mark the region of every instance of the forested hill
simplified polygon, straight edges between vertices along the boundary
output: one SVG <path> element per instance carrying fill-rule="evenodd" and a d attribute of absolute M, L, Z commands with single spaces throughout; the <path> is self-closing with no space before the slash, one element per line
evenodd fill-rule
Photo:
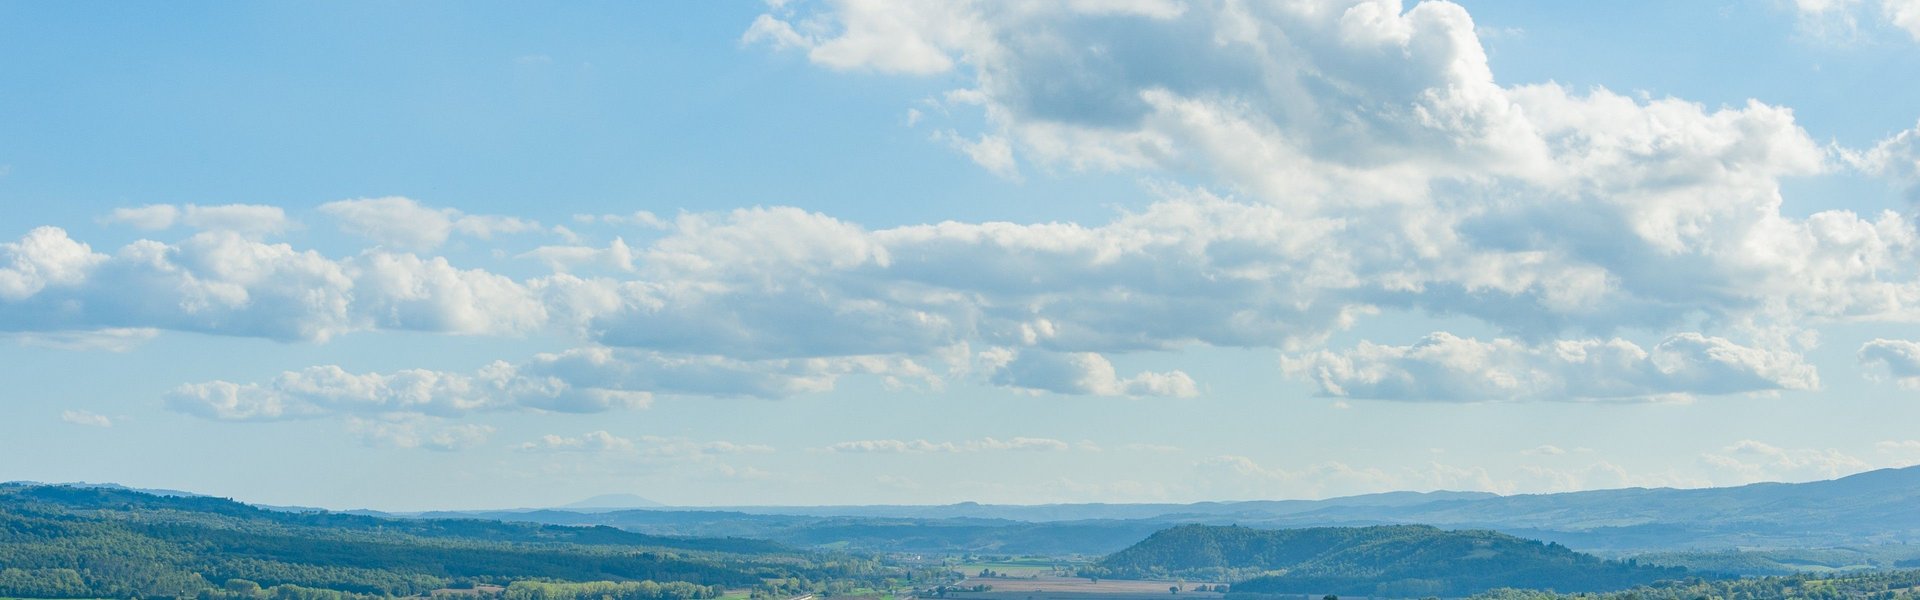
<path fill-rule="evenodd" d="M 380 595 L 411 595 L 458 583 L 561 585 L 541 582 L 607 582 L 589 590 L 624 589 L 617 597 L 644 600 L 692 600 L 717 596 L 723 588 L 743 589 L 768 585 L 769 581 L 805 582 L 852 581 L 882 576 L 880 564 L 858 557 L 804 553 L 756 540 L 680 538 L 637 534 L 604 527 L 573 527 L 471 520 L 394 520 L 334 513 L 269 511 L 218 498 L 164 496 L 115 489 L 0 485 L 0 597 L 179 597 L 221 592 L 234 579 L 238 586 L 282 586 L 309 598 L 322 591 Z"/>
<path fill-rule="evenodd" d="M 222 498 L 206 496 L 159 495 L 121 488 L 50 486 L 0 486 L 0 508 L 32 503 L 67 511 L 104 515 L 131 512 L 148 513 L 150 519 L 198 523 L 211 526 L 286 529 L 309 529 L 337 534 L 364 532 L 482 541 L 637 546 L 685 550 L 751 554 L 792 551 L 776 542 L 743 538 L 707 538 L 651 535 L 631 532 L 607 526 L 580 527 L 466 518 L 446 519 L 392 519 L 336 512 L 268 510 Z"/>
<path fill-rule="evenodd" d="M 1407 525 L 1270 530 L 1233 526 L 1186 525 L 1160 531 L 1140 543 L 1099 560 L 1089 574 L 1122 577 L 1176 577 L 1233 582 L 1235 593 L 1384 595 L 1393 597 L 1462 596 L 1502 587 L 1550 589 L 1562 591 L 1599 591 L 1619 589 L 1685 576 L 1684 569 L 1608 561 L 1559 546 L 1488 531 L 1449 531 L 1427 526 Z"/>

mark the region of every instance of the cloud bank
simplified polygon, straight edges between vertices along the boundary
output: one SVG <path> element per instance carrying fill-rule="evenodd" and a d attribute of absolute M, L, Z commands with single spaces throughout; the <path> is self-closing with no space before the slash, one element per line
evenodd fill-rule
<path fill-rule="evenodd" d="M 781 397 L 826 391 L 850 374 L 930 390 L 953 380 L 1056 395 L 1193 397 L 1205 387 L 1181 369 L 1119 373 L 1111 356 L 1199 347 L 1254 348 L 1285 353 L 1280 370 L 1338 398 L 1443 401 L 1641 400 L 1818 389 L 1818 373 L 1802 359 L 1818 324 L 1843 321 L 1915 322 L 1920 298 L 1915 228 L 1904 215 L 1833 209 L 1796 217 L 1781 212 L 1783 180 L 1849 171 L 1897 180 L 1914 178 L 1913 130 L 1860 150 L 1820 144 L 1798 124 L 1791 109 L 1755 101 L 1729 106 L 1545 84 L 1508 85 L 1496 80 L 1469 13 L 1453 3 L 1319 0 L 1284 4 L 1084 3 L 841 3 L 777 8 L 744 25 L 743 43 L 802 54 L 820 68 L 958 82 L 920 113 L 938 139 L 999 176 L 1086 170 L 1192 184 L 1150 183 L 1158 199 L 1099 223 L 944 222 L 880 228 L 794 207 L 580 219 L 578 225 L 639 225 L 613 236 L 501 254 L 552 272 L 514 277 L 431 254 L 456 239 L 487 245 L 506 234 L 547 230 L 531 218 L 474 214 L 399 197 L 345 199 L 318 206 L 320 216 L 371 246 L 342 257 L 262 240 L 293 225 L 275 207 L 156 205 L 118 210 L 108 219 L 154 233 L 187 224 L 187 237 L 100 249 L 49 226 L 0 245 L 0 332 L 181 331 L 312 343 L 364 331 L 570 336 L 575 350 L 502 360 L 465 373 L 412 370 L 357 374 L 322 365 L 259 382 L 191 382 L 169 396 L 170 407 L 213 419 L 246 420 L 410 414 L 446 417 L 498 410 L 587 412 L 644 407 L 655 395 Z M 1348 349 L 1323 348 L 1330 336 L 1386 311 L 1470 319 L 1496 333 L 1485 341 L 1440 331 L 1422 339 L 1366 340 Z M 1862 349 L 1862 360 L 1900 372 L 1892 347 Z M 1883 0 L 1880 12 L 1904 28 L 1905 1 Z"/>

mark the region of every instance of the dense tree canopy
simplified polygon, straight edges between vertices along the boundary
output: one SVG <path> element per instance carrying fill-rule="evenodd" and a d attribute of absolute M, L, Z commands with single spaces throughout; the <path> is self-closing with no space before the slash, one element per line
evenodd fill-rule
<path fill-rule="evenodd" d="M 416 595 L 462 581 L 508 585 L 532 581 L 515 593 L 527 598 L 610 597 L 650 600 L 692 600 L 716 596 L 725 588 L 753 588 L 773 579 L 819 585 L 840 580 L 878 580 L 892 573 L 874 558 L 796 551 L 758 540 L 681 538 L 641 535 L 604 527 L 583 528 L 470 520 L 403 520 L 331 513 L 270 511 L 216 498 L 162 496 L 122 490 L 44 486 L 0 486 L 0 597 L 342 597 L 328 594 Z"/>
<path fill-rule="evenodd" d="M 1501 587 L 1525 587 L 1585 591 L 1614 590 L 1684 576 L 1684 569 L 1603 560 L 1559 546 L 1488 531 L 1452 531 L 1423 526 L 1337 527 L 1274 530 L 1234 527 L 1190 525 L 1166 529 L 1133 546 L 1104 558 L 1086 570 L 1086 574 L 1116 577 L 1181 577 L 1214 581 L 1233 580 L 1232 591 L 1243 594 L 1287 594 L 1328 593 L 1391 597 L 1459 596 Z"/>

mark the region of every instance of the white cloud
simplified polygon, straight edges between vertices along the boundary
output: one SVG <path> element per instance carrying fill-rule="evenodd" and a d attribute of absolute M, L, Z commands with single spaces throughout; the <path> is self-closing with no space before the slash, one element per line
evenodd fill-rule
<path fill-rule="evenodd" d="M 579 386 L 537 372 L 543 363 L 529 365 L 533 372 L 523 372 L 521 367 L 497 361 L 471 374 L 412 369 L 386 373 L 354 374 L 332 365 L 285 372 L 265 384 L 218 381 L 181 385 L 167 396 L 168 405 L 175 410 L 211 419 L 242 421 L 308 418 L 339 414 L 384 414 L 454 416 L 487 410 L 530 409 L 563 412 L 599 412 L 620 408 L 642 408 L 651 403 L 651 395 L 645 391 Z"/>
<path fill-rule="evenodd" d="M 285 372 L 264 383 L 237 383 L 220 380 L 182 385 L 167 396 L 170 408 L 214 420 L 257 421 L 362 414 L 415 414 L 448 417 L 486 411 L 529 410 L 570 413 L 590 413 L 647 408 L 656 394 L 701 396 L 777 398 L 832 390 L 840 376 L 855 373 L 903 378 L 927 378 L 933 375 L 909 360 L 878 357 L 848 357 L 829 359 L 742 361 L 713 356 L 677 355 L 589 346 L 557 353 L 544 353 L 518 364 L 497 361 L 470 373 L 412 369 L 383 373 L 352 373 L 332 364 Z"/>
<path fill-rule="evenodd" d="M 328 202 L 319 207 L 320 212 L 334 219 L 342 231 L 382 244 L 403 249 L 431 249 L 444 243 L 452 232 L 453 212 L 449 209 L 431 209 L 405 197 L 385 197 Z"/>
<path fill-rule="evenodd" d="M 968 24 L 964 13 L 932 7 L 925 11 L 884 11 L 886 3 L 869 0 L 859 0 L 844 4 L 851 10 L 840 23 L 842 29 L 829 39 L 823 40 L 801 33 L 786 21 L 765 14 L 756 19 L 742 37 L 742 43 L 767 43 L 777 49 L 798 48 L 807 49 L 809 58 L 816 63 L 839 69 L 869 69 L 882 72 L 926 75 L 947 71 L 955 62 L 939 45 L 942 40 L 923 40 L 921 35 L 954 36 L 963 35 Z"/>
<path fill-rule="evenodd" d="M 229 231 L 252 237 L 281 233 L 294 225 L 282 208 L 276 206 L 236 204 L 208 206 L 189 204 L 178 206 L 166 204 L 156 204 L 139 207 L 117 208 L 105 220 L 112 223 L 122 223 L 141 230 L 154 231 L 172 228 L 177 224 L 201 230 Z"/>
<path fill-rule="evenodd" d="M 972 161 L 996 175 L 1003 178 L 1017 181 L 1022 178 L 1009 141 L 1002 136 L 983 134 L 976 139 L 968 139 L 958 135 L 951 131 L 944 131 L 934 135 L 935 139 L 943 140 L 956 149 L 967 155 Z M 917 120 L 917 115 L 910 120 Z"/>
<path fill-rule="evenodd" d="M 901 454 L 998 452 L 1003 451 L 1029 451 L 1052 452 L 1071 450 L 1072 445 L 1060 440 L 1047 438 L 1016 437 L 1005 439 L 988 437 L 979 439 L 954 442 L 932 442 L 922 439 L 909 440 L 887 439 L 851 441 L 832 444 L 824 448 L 827 452 L 844 453 Z"/>
<path fill-rule="evenodd" d="M 0 287 L 0 300 L 20 300 L 33 296 L 49 286 L 64 287 L 76 285 L 84 281 L 99 264 L 106 261 L 106 257 L 92 252 L 91 246 L 70 239 L 63 230 L 53 227 L 37 227 L 17 242 L 0 243 Z"/>
<path fill-rule="evenodd" d="M 587 432 L 579 436 L 570 437 L 548 434 L 537 440 L 521 444 L 517 448 L 522 451 L 535 452 L 581 452 L 598 453 L 607 452 L 614 453 L 635 451 L 637 447 L 631 439 L 614 435 L 604 430 Z"/>
<path fill-rule="evenodd" d="M 108 222 L 123 223 L 138 229 L 151 231 L 171 228 L 178 221 L 181 210 L 177 207 L 169 204 L 155 204 L 138 207 L 126 207 L 114 209 L 106 219 Z"/>
<path fill-rule="evenodd" d="M 776 50 L 799 49 L 812 46 L 813 42 L 801 35 L 788 23 L 774 18 L 770 15 L 759 15 L 742 35 L 740 40 L 742 44 L 766 43 Z"/>
<path fill-rule="evenodd" d="M 1725 394 L 1780 390 L 1810 390 L 1819 387 L 1814 368 L 1796 354 L 1740 346 L 1724 339 L 1688 333 L 1671 336 L 1649 351 L 1622 339 L 1562 341 L 1534 346 L 1507 339 L 1484 342 L 1437 332 L 1410 346 L 1387 346 L 1364 342 L 1349 352 L 1322 351 L 1282 358 L 1282 369 L 1291 376 L 1311 380 L 1328 396 L 1394 400 L 1421 400 L 1462 402 L 1528 400 L 1656 400 L 1696 394 Z"/>
<path fill-rule="evenodd" d="M 470 334 L 527 332 L 543 328 L 548 320 L 547 307 L 528 286 L 504 276 L 477 269 L 459 269 L 442 257 L 423 258 L 408 254 L 367 253 L 348 263 L 354 297 L 349 311 L 366 319 L 364 327 L 391 330 L 419 330 Z"/>
<path fill-rule="evenodd" d="M 1177 370 L 1165 372 L 1143 372 L 1122 380 L 1108 359 L 1096 353 L 1062 353 L 1028 350 L 1020 352 L 995 370 L 990 377 L 991 383 L 1026 389 L 1073 395 L 1189 397 L 1198 395 L 1197 385 L 1186 373 Z"/>
<path fill-rule="evenodd" d="M 1920 41 L 1920 0 L 1882 0 L 1882 13 L 1889 23 L 1905 31 L 1916 41 Z"/>
<path fill-rule="evenodd" d="M 1827 152 L 1796 125 L 1789 110 L 1755 102 L 1716 110 L 1679 99 L 1635 99 L 1602 89 L 1576 93 L 1554 84 L 1503 87 L 1494 80 L 1470 17 L 1456 4 L 1328 1 L 1285 4 L 1182 4 L 1183 11 L 1141 10 L 1095 23 L 1073 4 L 842 3 L 806 15 L 769 17 L 815 32 L 812 60 L 830 68 L 917 72 L 957 70 L 972 86 L 948 93 L 947 105 L 979 106 L 990 123 L 985 131 L 944 134 L 948 140 L 1007 140 L 1009 154 L 1043 165 L 1081 169 L 1162 170 L 1203 175 L 1296 223 L 1325 228 L 1287 241 L 1320 260 L 1323 278 L 1300 287 L 1286 305 L 1311 307 L 1322 316 L 1364 304 L 1471 316 L 1534 338 L 1570 329 L 1665 328 L 1697 318 L 1753 323 L 1760 330 L 1794 329 L 1806 317 L 1913 319 L 1912 226 L 1896 214 L 1862 217 L 1839 209 L 1796 220 L 1780 214 L 1780 179 L 1830 170 Z M 1261 256 L 1255 266 L 1308 267 L 1296 256 Z M 921 48 L 916 61 L 873 48 Z M 1018 164 L 995 159 L 1003 173 Z"/>
<path fill-rule="evenodd" d="M 266 244 L 229 231 L 204 231 L 174 245 L 141 239 L 109 255 L 97 253 L 57 228 L 42 226 L 15 243 L 0 244 L 0 325 L 0 331 L 37 332 L 133 331 L 159 329 L 288 340 L 324 340 L 341 333 L 378 329 L 473 334 L 520 333 L 546 326 L 546 307 L 527 284 L 480 270 L 454 268 L 444 259 L 374 251 L 340 261 L 284 244 Z"/>
<path fill-rule="evenodd" d="M 160 331 L 150 328 L 109 328 L 89 331 L 59 331 L 0 334 L 5 337 L 10 337 L 22 345 L 70 351 L 94 351 L 127 352 L 157 337 Z"/>
<path fill-rule="evenodd" d="M 597 267 L 624 272 L 634 271 L 635 254 L 622 238 L 616 237 L 605 249 L 573 245 L 569 246 L 543 246 L 521 254 L 519 258 L 536 260 L 546 264 L 552 271 L 564 273 L 582 267 Z"/>
<path fill-rule="evenodd" d="M 433 249 L 445 243 L 453 233 L 457 233 L 484 240 L 499 235 L 543 230 L 541 225 L 534 221 L 511 217 L 491 215 L 470 215 L 451 208 L 430 208 L 406 197 L 390 196 L 386 197 L 334 201 L 321 205 L 318 211 L 334 220 L 342 231 L 388 247 L 413 250 Z"/>
<path fill-rule="evenodd" d="M 61 420 L 72 424 L 96 427 L 109 428 L 113 426 L 112 420 L 107 416 L 83 410 L 63 410 L 61 414 Z"/>
<path fill-rule="evenodd" d="M 1877 176 L 1908 186 L 1913 199 L 1920 200 L 1920 125 L 1912 129 L 1903 130 L 1892 135 L 1866 150 L 1845 152 L 1841 155 L 1852 167 L 1866 174 Z"/>
<path fill-rule="evenodd" d="M 1920 41 L 1920 0 L 1794 0 L 1794 5 L 1802 20 L 1802 25 L 1810 28 L 1824 37 L 1837 37 L 1844 39 L 1859 33 L 1859 20 L 1862 15 L 1870 20 L 1877 19 L 1892 27 L 1902 31 L 1916 41 Z"/>
<path fill-rule="evenodd" d="M 232 231 L 246 235 L 255 236 L 279 233 L 292 226 L 281 207 L 260 205 L 242 205 L 198 206 L 189 204 L 184 207 L 181 222 L 187 226 L 203 230 L 217 230 Z"/>
<path fill-rule="evenodd" d="M 946 135 L 989 150 L 989 167 L 1105 170 L 1207 184 L 1203 187 L 1157 186 L 1160 200 L 1101 223 L 948 222 L 874 229 L 830 216 L 782 206 L 661 218 L 648 212 L 581 220 L 664 229 L 597 247 L 573 241 L 520 254 L 565 272 L 522 279 L 385 248 L 436 248 L 452 239 L 540 229 L 534 221 L 430 207 L 404 197 L 341 200 L 318 208 L 344 230 L 384 246 L 339 259 L 229 231 L 204 231 L 176 244 L 143 240 L 106 254 L 46 227 L 0 248 L 0 330 L 22 332 L 162 329 L 304 341 L 379 329 L 474 335 L 572 335 L 593 348 L 514 365 L 577 394 L 435 393 L 486 406 L 594 410 L 639 403 L 647 392 L 778 397 L 830 389 L 840 375 L 863 374 L 938 385 L 926 363 L 957 347 L 1004 349 L 1007 360 L 979 377 L 1032 389 L 1111 395 L 1194 395 L 1199 385 L 1181 371 L 1114 374 L 1108 355 L 1195 346 L 1303 350 L 1382 310 L 1473 318 L 1500 332 L 1494 342 L 1435 338 L 1419 344 L 1297 354 L 1287 366 L 1333 395 L 1461 400 L 1640 398 L 1816 388 L 1817 376 L 1798 356 L 1810 343 L 1804 329 L 1831 320 L 1920 321 L 1915 228 L 1903 216 L 1830 210 L 1802 218 L 1782 215 L 1782 179 L 1827 173 L 1840 163 L 1897 173 L 1904 137 L 1867 151 L 1830 152 L 1799 127 L 1789 109 L 1753 102 L 1721 107 L 1548 84 L 1504 85 L 1494 79 L 1470 17 L 1456 4 L 1324 1 L 1283 4 L 856 2 L 769 12 L 742 39 L 803 49 L 825 68 L 944 75 L 959 86 L 934 102 L 935 111 L 979 111 L 985 126 Z M 184 407 L 219 418 L 281 418 L 343 411 L 329 396 L 257 383 L 183 388 Z M 115 219 L 161 228 L 215 208 L 165 206 L 129 209 Z M 1666 338 L 1651 350 L 1617 339 L 1581 338 L 1624 331 Z M 449 385 L 478 375 L 440 374 Z"/>
<path fill-rule="evenodd" d="M 601 223 L 617 225 L 632 225 L 647 229 L 664 230 L 672 227 L 672 222 L 661 218 L 651 211 L 642 210 L 627 214 L 577 214 L 573 216 L 575 221 L 583 224 Z"/>
<path fill-rule="evenodd" d="M 1860 363 L 1870 369 L 1878 369 L 1887 373 L 1903 387 L 1910 389 L 1920 389 L 1920 344 L 1913 341 L 1877 338 L 1864 344 L 1857 353 Z"/>

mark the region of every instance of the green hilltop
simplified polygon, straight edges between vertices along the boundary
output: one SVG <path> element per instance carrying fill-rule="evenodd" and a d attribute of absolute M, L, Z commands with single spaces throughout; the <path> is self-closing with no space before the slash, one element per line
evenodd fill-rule
<path fill-rule="evenodd" d="M 892 575 L 873 559 L 796 550 L 761 540 L 687 538 L 638 534 L 607 527 L 576 527 L 474 520 L 388 519 L 340 513 L 267 510 L 219 498 L 166 496 L 119 489 L 0 485 L 0 597 L 147 597 L 256 598 L 270 587 L 274 598 L 329 598 L 418 595 L 449 586 L 508 585 L 506 599 L 532 595 L 544 598 L 603 597 L 636 600 L 695 600 L 718 597 L 727 590 L 759 590 L 784 596 L 813 591 L 820 582 L 854 585 Z"/>
<path fill-rule="evenodd" d="M 1183 525 L 1160 531 L 1135 545 L 1103 558 L 1087 570 L 1087 575 L 1134 578 L 1182 578 L 1211 581 L 1231 581 L 1235 594 L 1339 594 L 1398 597 L 1463 596 L 1503 587 L 1550 589 L 1571 592 L 1617 590 L 1685 576 L 1684 569 L 1605 560 L 1560 546 L 1482 530 L 1448 530 L 1418 525 L 1284 529 L 1259 529 L 1236 526 Z"/>

